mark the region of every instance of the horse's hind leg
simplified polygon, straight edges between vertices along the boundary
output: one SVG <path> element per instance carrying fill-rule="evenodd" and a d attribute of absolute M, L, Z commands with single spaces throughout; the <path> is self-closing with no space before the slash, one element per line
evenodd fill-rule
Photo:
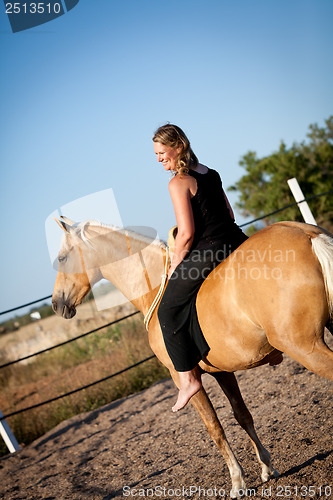
<path fill-rule="evenodd" d="M 323 339 L 324 333 L 324 328 L 323 324 L 316 328 L 313 321 L 306 324 L 302 323 L 296 325 L 294 324 L 286 325 L 279 334 L 274 331 L 274 337 L 268 333 L 267 336 L 270 343 L 276 348 L 282 351 L 314 373 L 318 375 L 333 381 L 333 352 L 326 344 Z"/>
<path fill-rule="evenodd" d="M 327 346 L 323 340 L 319 340 L 312 346 L 304 346 L 295 350 L 293 347 L 289 352 L 289 349 L 285 349 L 284 352 L 294 359 L 299 362 L 308 369 L 318 375 L 333 381 L 333 353 Z"/>
<path fill-rule="evenodd" d="M 232 484 L 232 489 L 230 492 L 230 498 L 237 498 L 239 490 L 245 490 L 244 473 L 235 456 L 227 440 L 223 429 L 210 400 L 204 388 L 201 388 L 190 400 L 192 404 L 198 412 L 204 423 L 211 437 L 217 446 L 224 458 L 228 467 L 230 473 Z M 177 372 L 170 370 L 171 375 L 177 387 L 179 386 Z"/>
<path fill-rule="evenodd" d="M 227 397 L 232 407 L 236 420 L 247 433 L 254 447 L 257 457 L 262 469 L 261 477 L 264 482 L 273 477 L 277 477 L 279 475 L 277 471 L 275 471 L 271 463 L 271 458 L 269 453 L 263 446 L 259 439 L 255 430 L 252 416 L 245 404 L 241 394 L 239 388 L 235 375 L 233 373 L 225 372 L 221 372 L 212 374 L 217 381 Z"/>

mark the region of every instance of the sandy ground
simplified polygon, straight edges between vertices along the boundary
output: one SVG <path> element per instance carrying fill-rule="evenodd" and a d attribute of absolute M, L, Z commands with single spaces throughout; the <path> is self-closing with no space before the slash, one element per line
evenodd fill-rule
<path fill-rule="evenodd" d="M 152 498 L 229 498 L 231 483 L 226 465 L 193 407 L 189 404 L 181 413 L 173 414 L 171 408 L 176 396 L 176 390 L 171 380 L 166 380 L 140 393 L 110 404 L 98 410 L 77 416 L 65 421 L 30 445 L 20 451 L 0 459 L 0 497 L 6 499 L 101 499 L 145 497 Z M 238 372 L 237 377 L 245 400 L 254 418 L 259 437 L 271 454 L 274 466 L 281 476 L 262 485 L 260 478 L 260 470 L 249 440 L 244 432 L 234 420 L 229 404 L 213 379 L 205 374 L 204 383 L 221 420 L 229 441 L 246 474 L 247 498 L 333 498 L 332 399 L 333 383 L 309 372 L 286 356 L 284 362 L 276 367 L 264 366 L 244 372 Z"/>

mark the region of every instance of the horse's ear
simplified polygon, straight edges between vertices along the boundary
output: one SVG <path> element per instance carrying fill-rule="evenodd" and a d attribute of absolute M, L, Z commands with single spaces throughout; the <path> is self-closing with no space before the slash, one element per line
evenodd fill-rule
<path fill-rule="evenodd" d="M 62 215 L 60 217 L 63 221 L 69 225 L 71 225 L 71 227 L 74 223 L 75 222 Z"/>
<path fill-rule="evenodd" d="M 69 233 L 70 231 L 71 226 L 70 226 L 63 221 L 55 218 L 54 219 L 61 229 L 66 232 Z"/>

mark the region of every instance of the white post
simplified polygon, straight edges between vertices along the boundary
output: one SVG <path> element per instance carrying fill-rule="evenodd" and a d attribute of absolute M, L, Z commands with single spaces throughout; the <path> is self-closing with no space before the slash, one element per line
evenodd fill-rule
<path fill-rule="evenodd" d="M 313 216 L 311 211 L 306 201 L 301 201 L 304 200 L 304 196 L 296 178 L 292 178 L 287 181 L 289 186 L 296 201 L 301 203 L 298 203 L 298 206 L 305 222 L 310 224 L 317 225 L 316 221 Z"/>
<path fill-rule="evenodd" d="M 18 443 L 7 422 L 3 419 L 4 420 L 0 420 L 0 431 L 1 435 L 5 442 L 10 452 L 13 453 L 21 449 Z M 1 417 L 2 419 L 3 415 L 0 409 L 0 419 Z"/>

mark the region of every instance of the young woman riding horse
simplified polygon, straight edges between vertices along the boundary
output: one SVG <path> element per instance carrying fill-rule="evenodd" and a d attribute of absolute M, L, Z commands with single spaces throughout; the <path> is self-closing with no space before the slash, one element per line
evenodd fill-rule
<path fill-rule="evenodd" d="M 158 316 L 167 350 L 175 368 L 179 374 L 180 388 L 177 401 L 172 410 L 176 412 L 185 406 L 189 400 L 201 387 L 201 379 L 197 364 L 210 349 L 203 336 L 198 322 L 195 304 L 196 296 L 201 284 L 211 271 L 247 238 L 235 222 L 233 212 L 224 192 L 219 174 L 215 171 L 200 163 L 190 147 L 190 143 L 184 132 L 177 126 L 167 123 L 156 131 L 153 138 L 157 160 L 162 163 L 165 170 L 174 174 L 169 183 L 169 190 L 175 213 L 178 228 L 173 256 L 168 274 L 169 280 L 158 310 Z"/>

